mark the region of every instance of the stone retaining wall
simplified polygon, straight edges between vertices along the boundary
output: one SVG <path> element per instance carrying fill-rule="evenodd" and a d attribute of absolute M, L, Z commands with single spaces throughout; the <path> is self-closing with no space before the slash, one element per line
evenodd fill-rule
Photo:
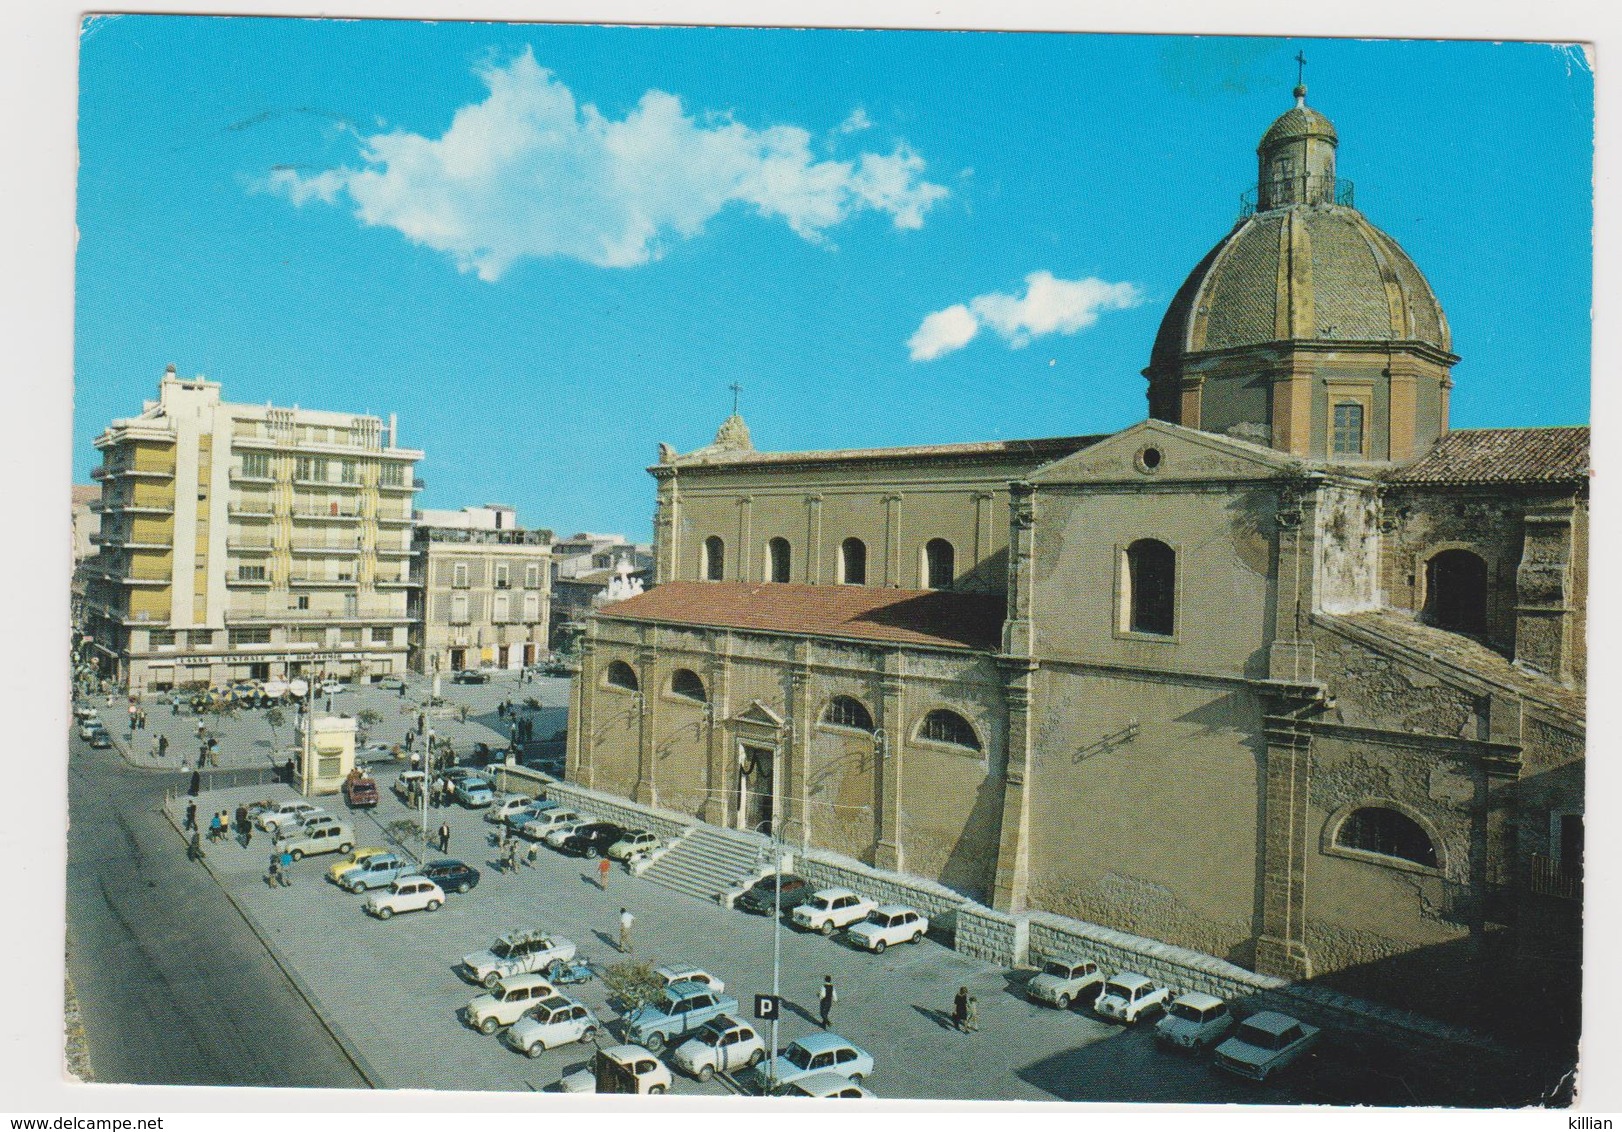
<path fill-rule="evenodd" d="M 1132 970 L 1178 992 L 1198 991 L 1229 1000 L 1283 987 L 1283 980 L 1261 975 L 1206 954 L 1097 925 L 1046 913 L 1028 914 L 1029 933 L 1028 952 L 1032 966 L 1051 958 L 1074 955 L 1095 960 L 1109 974 Z"/>
<path fill-rule="evenodd" d="M 1012 916 L 972 903 L 966 903 L 958 912 L 954 945 L 956 950 L 981 960 L 1009 967 L 1017 967 L 1027 964 L 1029 921 L 1025 916 Z"/>
<path fill-rule="evenodd" d="M 497 785 L 504 791 L 537 795 L 568 804 L 581 813 L 587 813 L 624 826 L 646 828 L 668 841 L 678 838 L 698 824 L 695 819 L 672 812 L 654 809 L 615 796 L 556 780 L 541 772 L 518 766 L 504 766 L 495 771 Z"/>
<path fill-rule="evenodd" d="M 923 879 L 877 870 L 851 858 L 818 850 L 796 853 L 796 871 L 820 887 L 845 887 L 883 904 L 892 903 L 906 905 L 927 913 L 930 918 L 930 936 L 944 942 L 952 941 L 956 933 L 959 910 L 971 903 L 966 897 L 946 887 Z"/>

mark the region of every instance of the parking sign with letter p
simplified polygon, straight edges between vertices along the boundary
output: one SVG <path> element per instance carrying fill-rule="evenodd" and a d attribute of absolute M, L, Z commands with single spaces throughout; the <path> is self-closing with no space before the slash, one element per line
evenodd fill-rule
<path fill-rule="evenodd" d="M 779 1018 L 780 1006 L 779 996 L 768 994 L 756 994 L 755 999 L 754 1015 L 757 1020 L 774 1021 Z"/>

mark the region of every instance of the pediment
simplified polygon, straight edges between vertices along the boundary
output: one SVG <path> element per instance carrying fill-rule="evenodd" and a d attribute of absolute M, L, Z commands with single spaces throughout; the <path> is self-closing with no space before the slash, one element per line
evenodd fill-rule
<path fill-rule="evenodd" d="M 732 722 L 736 724 L 752 724 L 763 727 L 782 728 L 785 719 L 759 700 L 754 700 L 745 709 L 734 716 Z"/>
<path fill-rule="evenodd" d="M 1038 485 L 1076 483 L 1122 483 L 1143 484 L 1272 479 L 1304 469 L 1305 465 L 1286 454 L 1249 443 L 1151 419 L 1117 433 L 1085 449 L 1037 469 L 1027 478 Z"/>

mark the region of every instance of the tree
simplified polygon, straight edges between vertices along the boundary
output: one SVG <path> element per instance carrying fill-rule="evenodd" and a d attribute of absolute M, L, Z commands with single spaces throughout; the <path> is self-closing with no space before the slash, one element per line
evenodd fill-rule
<path fill-rule="evenodd" d="M 367 739 L 366 730 L 379 724 L 384 720 L 381 714 L 370 708 L 358 712 L 356 718 L 362 729 L 358 739 L 360 743 L 365 743 Z"/>
<path fill-rule="evenodd" d="M 622 1014 L 626 1014 L 640 1006 L 661 999 L 665 988 L 665 980 L 655 973 L 650 964 L 634 960 L 624 960 L 610 965 L 603 972 L 602 979 L 611 999 L 615 1001 L 617 1010 Z"/>
<path fill-rule="evenodd" d="M 272 707 L 265 713 L 265 720 L 273 732 L 273 743 L 279 746 L 279 729 L 286 724 L 286 716 L 280 707 Z"/>

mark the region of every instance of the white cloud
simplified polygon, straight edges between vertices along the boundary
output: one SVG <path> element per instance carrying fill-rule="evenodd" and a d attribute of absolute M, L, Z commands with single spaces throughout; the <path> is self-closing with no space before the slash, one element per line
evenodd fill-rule
<path fill-rule="evenodd" d="M 816 160 L 808 130 L 783 124 L 756 130 L 723 115 L 694 119 L 674 95 L 650 89 L 622 120 L 610 120 L 575 96 L 527 52 L 507 65 L 482 70 L 489 97 L 458 109 L 447 131 L 436 140 L 402 130 L 363 137 L 359 168 L 337 168 L 307 177 L 292 169 L 275 170 L 263 183 L 295 204 L 349 200 L 362 224 L 394 228 L 415 243 L 449 254 L 460 268 L 492 282 L 522 258 L 560 256 L 606 267 L 633 267 L 658 257 L 672 240 L 696 237 L 712 217 L 731 204 L 747 205 L 812 242 L 862 209 L 888 214 L 896 228 L 916 228 L 947 189 L 923 179 L 924 161 L 903 143 L 888 154 L 863 152 L 853 160 Z"/>
<path fill-rule="evenodd" d="M 967 345 L 984 328 L 1002 337 L 1013 348 L 1023 348 L 1034 339 L 1053 333 L 1072 334 L 1093 325 L 1102 311 L 1128 309 L 1142 302 L 1141 290 L 1132 283 L 1112 283 L 1093 277 L 1071 281 L 1057 278 L 1044 269 L 1027 275 L 1025 294 L 988 293 L 927 315 L 907 343 L 912 361 L 928 361 Z"/>
<path fill-rule="evenodd" d="M 838 133 L 849 134 L 865 131 L 874 125 L 863 107 L 857 107 L 838 128 Z"/>

